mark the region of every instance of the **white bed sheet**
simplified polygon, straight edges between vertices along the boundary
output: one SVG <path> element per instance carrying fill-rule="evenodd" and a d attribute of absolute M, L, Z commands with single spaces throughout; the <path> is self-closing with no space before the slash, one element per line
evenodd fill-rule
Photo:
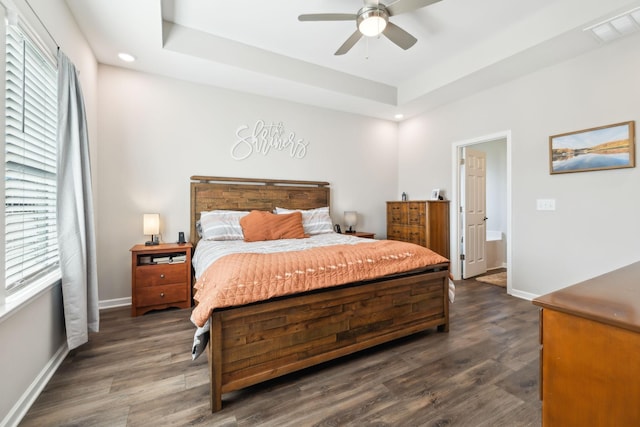
<path fill-rule="evenodd" d="M 356 244 L 372 242 L 372 239 L 360 238 L 346 234 L 332 233 L 326 233 L 324 234 L 313 235 L 308 238 L 298 239 L 285 239 L 268 241 L 252 242 L 244 242 L 243 240 L 225 241 L 212 241 L 200 240 L 197 245 L 192 261 L 195 271 L 195 275 L 196 279 L 202 275 L 208 266 L 223 256 L 235 253 L 247 252 L 252 253 L 271 253 L 303 250 L 317 247 L 341 244 Z"/>

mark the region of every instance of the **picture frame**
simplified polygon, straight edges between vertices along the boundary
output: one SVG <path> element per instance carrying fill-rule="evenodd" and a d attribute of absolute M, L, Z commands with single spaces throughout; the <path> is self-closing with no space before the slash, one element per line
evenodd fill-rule
<path fill-rule="evenodd" d="M 430 200 L 439 200 L 440 193 L 440 189 L 434 189 L 431 191 L 431 195 Z"/>
<path fill-rule="evenodd" d="M 635 121 L 628 121 L 619 123 L 549 136 L 549 160 L 550 174 L 556 174 L 635 167 Z"/>

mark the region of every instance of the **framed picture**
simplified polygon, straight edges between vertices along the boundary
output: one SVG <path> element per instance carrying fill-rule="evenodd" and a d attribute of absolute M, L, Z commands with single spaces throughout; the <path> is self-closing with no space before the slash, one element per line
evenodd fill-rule
<path fill-rule="evenodd" d="M 625 122 L 578 131 L 549 136 L 550 158 L 550 173 L 554 174 L 635 167 L 635 138 L 634 121 Z"/>
<path fill-rule="evenodd" d="M 431 200 L 438 200 L 439 198 L 440 193 L 440 189 L 433 189 L 431 192 Z"/>

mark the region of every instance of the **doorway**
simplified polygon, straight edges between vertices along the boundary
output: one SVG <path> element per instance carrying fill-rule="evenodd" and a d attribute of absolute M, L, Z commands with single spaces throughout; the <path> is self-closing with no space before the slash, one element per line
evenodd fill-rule
<path fill-rule="evenodd" d="M 470 147 L 474 150 L 485 151 L 489 156 L 487 164 L 487 229 L 490 239 L 487 255 L 492 255 L 495 251 L 494 245 L 505 245 L 496 250 L 501 251 L 503 259 L 498 261 L 500 265 L 491 265 L 487 268 L 507 267 L 507 271 L 511 271 L 511 131 L 505 131 L 455 143 L 452 146 L 452 185 L 451 242 L 451 271 L 455 280 L 462 279 L 463 263 L 461 256 L 464 252 L 462 239 L 464 220 L 464 197 L 465 193 L 463 155 L 465 148 Z M 511 283 L 508 279 L 507 292 L 511 292 Z M 496 242 L 499 237 L 500 241 Z"/>

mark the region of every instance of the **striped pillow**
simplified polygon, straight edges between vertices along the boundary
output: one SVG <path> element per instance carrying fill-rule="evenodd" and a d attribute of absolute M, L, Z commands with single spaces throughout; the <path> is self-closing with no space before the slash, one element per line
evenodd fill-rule
<path fill-rule="evenodd" d="M 202 238 L 206 240 L 218 241 L 233 240 L 243 240 L 244 236 L 239 222 L 242 217 L 246 216 L 250 212 L 244 211 L 216 210 L 212 211 L 201 212 L 200 221 L 202 232 Z"/>
<path fill-rule="evenodd" d="M 333 224 L 329 212 L 329 207 L 324 207 L 307 210 L 292 210 L 276 207 L 275 212 L 277 214 L 288 214 L 297 211 L 302 212 L 302 221 L 305 234 L 312 235 L 328 233 L 333 232 Z"/>

